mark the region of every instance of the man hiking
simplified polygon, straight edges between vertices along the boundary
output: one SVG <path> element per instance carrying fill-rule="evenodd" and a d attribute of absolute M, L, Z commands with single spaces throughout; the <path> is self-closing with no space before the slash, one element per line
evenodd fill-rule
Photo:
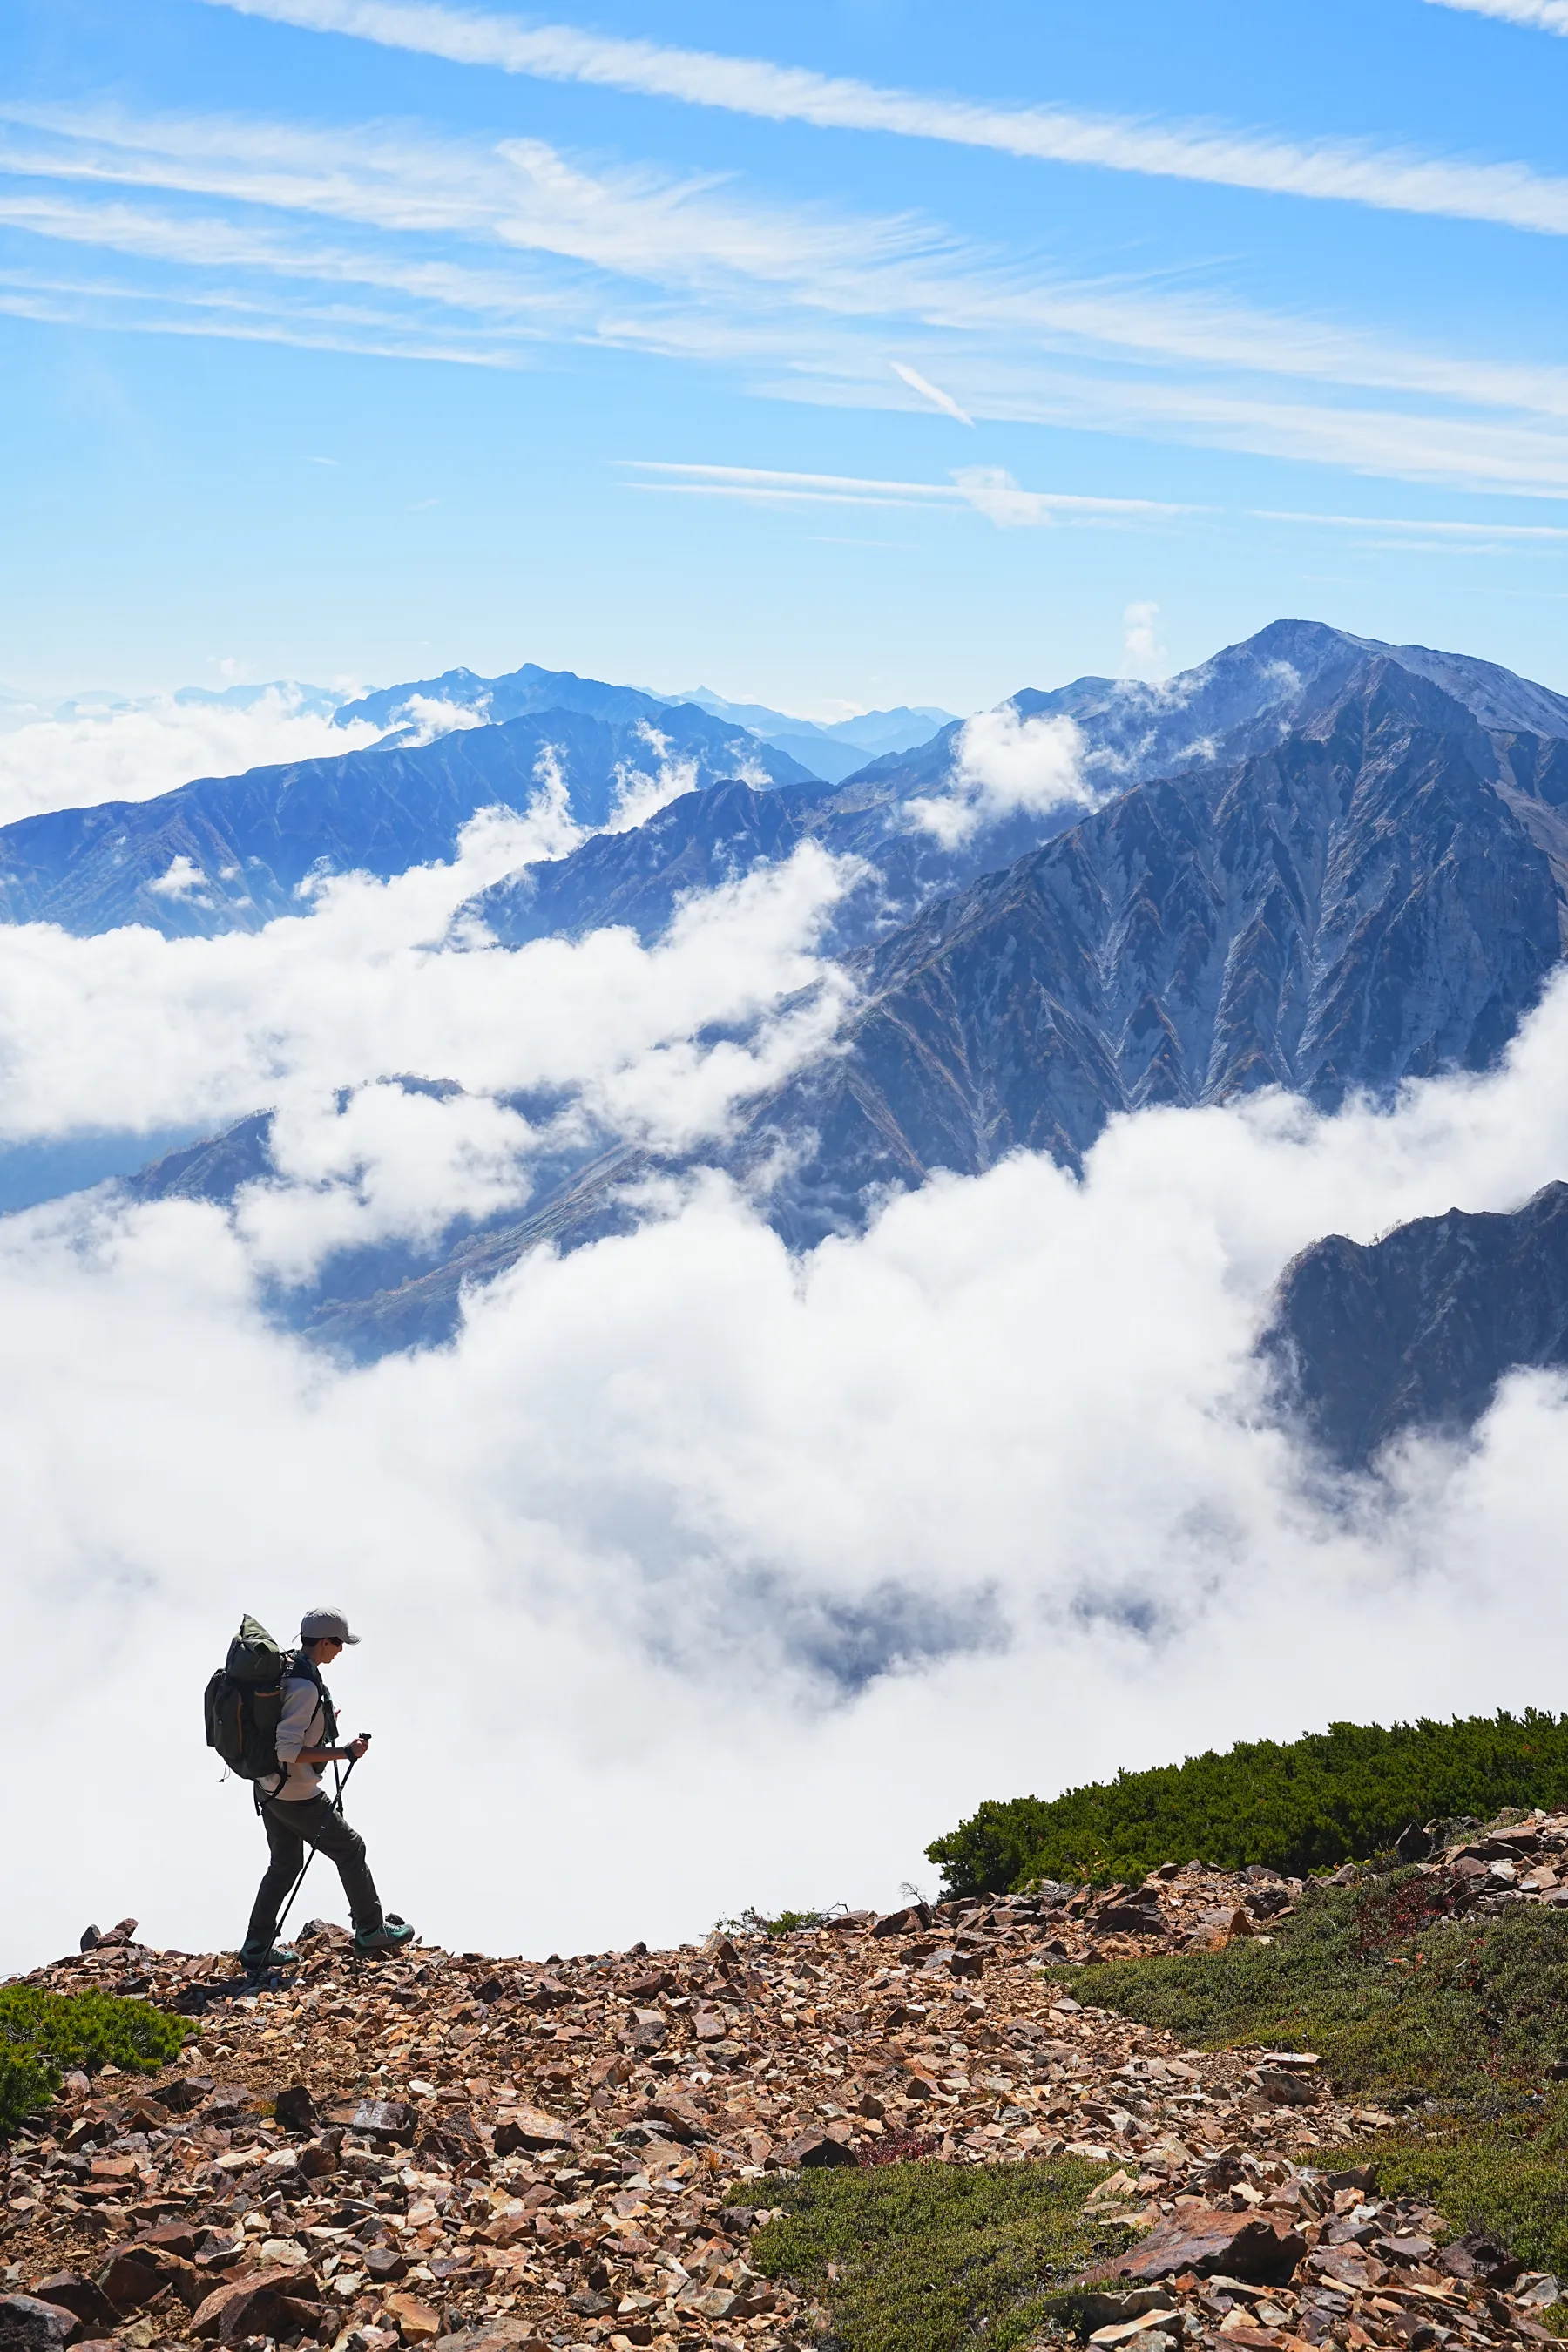
<path fill-rule="evenodd" d="M 248 1976 L 295 1962 L 298 1954 L 273 1942 L 281 1908 L 303 1869 L 306 1845 L 329 1856 L 339 1871 L 353 1918 L 354 1949 L 363 1954 L 395 1949 L 410 1942 L 416 1931 L 395 1915 L 384 1915 L 366 1862 L 363 1841 L 322 1792 L 322 1772 L 328 1763 L 356 1762 L 369 1746 L 368 1733 L 339 1747 L 336 1716 L 321 1674 L 357 1640 L 341 1610 L 319 1607 L 305 1613 L 300 1625 L 300 1645 L 285 1675 L 276 1747 L 279 1771 L 256 1780 L 258 1808 L 266 1828 L 271 1861 L 257 1895 L 240 1959 Z"/>

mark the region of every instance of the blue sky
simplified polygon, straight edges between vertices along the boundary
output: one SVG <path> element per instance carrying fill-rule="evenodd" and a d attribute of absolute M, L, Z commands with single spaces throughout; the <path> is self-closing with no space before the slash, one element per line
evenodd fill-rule
<path fill-rule="evenodd" d="M 1562 289 L 1568 236 L 1568 8 L 1562 0 L 1345 0 L 942 6 L 906 0 L 807 0 L 786 10 L 637 0 L 531 15 L 405 0 L 7 0 L 0 135 L 0 427 L 7 452 L 0 683 L 24 693 L 273 677 L 374 680 L 533 660 L 669 688 L 700 682 L 823 717 L 900 699 L 964 709 L 1082 672 L 1177 667 L 1287 612 L 1479 653 L 1568 687 L 1568 357 Z"/>

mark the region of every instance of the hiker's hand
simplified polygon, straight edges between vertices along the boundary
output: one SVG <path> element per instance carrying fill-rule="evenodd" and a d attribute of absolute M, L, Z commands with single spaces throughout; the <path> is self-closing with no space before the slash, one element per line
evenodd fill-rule
<path fill-rule="evenodd" d="M 350 1743 L 344 1752 L 348 1758 L 356 1762 L 364 1755 L 370 1743 L 370 1734 L 362 1732 Z"/>

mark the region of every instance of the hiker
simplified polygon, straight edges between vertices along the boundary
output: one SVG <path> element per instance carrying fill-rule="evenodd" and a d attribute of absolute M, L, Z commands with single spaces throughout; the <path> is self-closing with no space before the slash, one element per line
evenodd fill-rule
<path fill-rule="evenodd" d="M 258 1890 L 240 1958 L 249 1977 L 297 1961 L 297 1952 L 274 1943 L 279 1913 L 303 1867 L 307 1844 L 335 1863 L 350 1906 L 355 1951 L 368 1953 L 395 1949 L 410 1942 L 416 1931 L 395 1915 L 384 1915 L 365 1859 L 363 1841 L 322 1791 L 323 1769 L 330 1763 L 359 1760 L 369 1746 L 368 1733 L 339 1747 L 336 1716 L 321 1673 L 360 1638 L 352 1633 L 342 1611 L 321 1607 L 307 1612 L 300 1623 L 300 1644 L 285 1675 L 276 1742 L 277 1771 L 256 1778 L 257 1805 L 266 1828 L 271 1861 Z"/>

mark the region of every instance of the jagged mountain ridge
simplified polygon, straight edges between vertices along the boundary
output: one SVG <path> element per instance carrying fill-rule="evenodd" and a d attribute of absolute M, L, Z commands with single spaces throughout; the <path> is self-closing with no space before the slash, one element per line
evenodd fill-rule
<path fill-rule="evenodd" d="M 703 688 L 666 696 L 526 664 L 512 672 L 489 678 L 460 667 L 435 677 L 383 688 L 339 707 L 334 715 L 338 725 L 363 719 L 384 729 L 413 728 L 439 709 L 479 712 L 491 724 L 555 708 L 613 720 L 642 718 L 656 725 L 663 710 L 695 708 L 782 751 L 795 760 L 806 775 L 838 782 L 863 764 L 867 757 L 919 745 L 952 718 L 939 709 L 872 711 L 824 727 L 757 704 L 737 704 Z"/>
<path fill-rule="evenodd" d="M 1542 809 L 1549 821 L 1568 792 L 1568 755 L 1534 739 L 1508 738 L 1509 768 L 1489 736 L 1440 689 L 1379 656 L 1355 674 L 1337 703 L 1267 755 L 1138 787 L 1040 851 L 931 908 L 868 958 L 865 1007 L 832 1054 L 798 1075 L 756 1113 L 738 1163 L 752 1167 L 783 1145 L 791 1167 L 773 1215 L 795 1242 L 860 1221 L 879 1187 L 917 1183 L 936 1167 L 976 1174 L 1017 1147 L 1078 1165 L 1114 1110 L 1213 1101 L 1278 1083 L 1331 1108 L 1356 1087 L 1384 1093 L 1405 1078 L 1494 1061 L 1560 957 L 1568 875 L 1516 814 L 1516 768 L 1561 797 Z"/>
<path fill-rule="evenodd" d="M 878 1199 L 940 1170 L 979 1174 L 1016 1149 L 1039 1150 L 1077 1167 L 1116 1111 L 1217 1101 L 1277 1084 L 1330 1108 L 1360 1087 L 1384 1096 L 1405 1078 L 1494 1062 L 1560 960 L 1568 868 L 1550 845 L 1568 794 L 1568 741 L 1489 733 L 1438 688 L 1384 656 L 1363 661 L 1336 701 L 1266 754 L 1137 786 L 1042 848 L 932 904 L 890 937 L 850 959 L 861 983 L 860 1007 L 831 1049 L 753 1108 L 739 1141 L 710 1155 L 758 1190 L 772 1221 L 793 1247 L 862 1224 Z M 605 1138 L 603 1157 L 536 1191 L 524 1216 L 501 1220 L 375 1296 L 311 1303 L 314 1327 L 361 1354 L 445 1335 L 456 1325 L 463 1283 L 487 1280 L 542 1240 L 569 1243 L 621 1228 L 636 1216 L 626 1187 L 649 1171 L 647 1155 Z M 649 826 L 650 874 L 617 865 L 620 886 L 634 894 L 659 889 L 679 865 L 659 856 Z M 783 849 L 799 820 L 784 794 L 763 796 Z M 680 803 L 656 821 L 668 831 L 692 805 Z M 605 841 L 590 851 L 621 860 L 626 843 Z"/>
<path fill-rule="evenodd" d="M 196 782 L 151 802 L 62 811 L 0 829 L 0 920 L 51 919 L 81 932 L 142 920 L 171 936 L 247 928 L 306 906 L 298 887 L 311 873 L 361 868 L 383 877 L 451 853 L 458 826 L 487 803 L 517 808 L 531 794 L 546 740 L 561 751 L 580 820 L 603 823 L 618 762 L 648 769 L 664 740 L 673 760 L 693 760 L 700 787 L 731 777 L 765 787 L 816 782 L 797 761 L 729 721 L 628 688 L 526 665 L 499 680 L 459 670 L 344 704 L 337 715 L 389 723 L 410 713 L 415 699 L 485 710 L 489 723 L 426 742 L 392 740 L 367 751 Z M 1087 772 L 1105 793 L 1191 764 L 1195 752 L 1217 761 L 1268 746 L 1346 677 L 1373 645 L 1318 623 L 1284 620 L 1160 688 L 1089 678 L 1047 693 L 1021 692 L 1010 705 L 1020 716 L 1069 715 L 1084 732 Z M 844 782 L 820 816 L 831 845 L 869 859 L 881 880 L 845 917 L 836 946 L 879 936 L 975 875 L 1003 866 L 1075 822 L 1072 805 L 980 824 L 962 845 L 947 848 L 907 804 L 949 789 L 960 732 L 956 722 L 919 751 L 873 760 Z M 1568 736 L 1568 700 L 1487 664 L 1422 648 L 1376 648 L 1417 675 L 1438 677 L 1488 725 Z M 497 898 L 485 908 L 509 940 L 538 936 L 526 876 L 504 920 Z M 772 852 L 738 820 L 727 836 L 722 872 L 743 872 Z M 592 891 L 563 919 L 579 929 L 595 919 Z"/>
<path fill-rule="evenodd" d="M 700 706 L 656 696 L 636 688 L 621 686 L 526 663 L 514 671 L 488 678 L 462 667 L 429 679 L 405 682 L 374 691 L 336 709 L 333 723 L 342 726 L 363 720 L 387 730 L 414 725 L 419 705 L 480 713 L 489 725 L 559 709 L 619 725 L 643 721 L 658 726 L 672 710 L 696 711 Z M 727 740 L 751 731 L 722 714 L 702 709 L 703 718 L 720 719 Z"/>
<path fill-rule="evenodd" d="M 1408 1428 L 1462 1433 L 1485 1412 L 1503 1375 L 1517 1367 L 1568 1371 L 1568 1183 L 1554 1181 L 1511 1213 L 1448 1213 L 1406 1223 L 1368 1245 L 1332 1234 L 1310 1244 L 1284 1272 L 1262 1352 L 1274 1367 L 1279 1394 L 1331 1460 L 1344 1467 L 1365 1467 L 1388 1441 Z"/>
<path fill-rule="evenodd" d="M 580 824 L 600 825 L 611 818 L 623 772 L 651 772 L 665 756 L 690 767 L 700 790 L 738 773 L 782 784 L 804 781 L 797 762 L 696 709 L 674 713 L 649 704 L 660 722 L 655 741 L 641 713 L 615 720 L 557 709 L 490 725 L 454 730 L 426 745 L 387 745 L 195 782 L 147 801 L 51 812 L 0 827 L 0 920 L 54 922 L 81 936 L 141 922 L 171 937 L 258 929 L 279 916 L 310 911 L 300 887 L 316 875 L 362 871 L 384 879 L 421 864 L 451 859 L 462 826 L 487 806 L 524 811 L 552 767 L 565 782 L 569 810 Z"/>
<path fill-rule="evenodd" d="M 811 839 L 833 855 L 858 859 L 865 871 L 835 908 L 823 940 L 825 950 L 837 955 L 887 936 L 932 899 L 1012 861 L 1073 825 L 1083 811 L 1072 802 L 1046 812 L 1016 812 L 952 844 L 907 817 L 900 804 L 865 801 L 854 782 L 838 791 L 788 786 L 763 793 L 739 782 L 677 799 L 640 827 L 589 840 L 563 859 L 538 862 L 502 878 L 468 902 L 462 914 L 482 921 L 499 943 L 513 948 L 551 935 L 579 937 L 609 924 L 627 924 L 647 943 L 665 930 L 681 898 L 739 880 Z"/>
<path fill-rule="evenodd" d="M 646 940 L 664 927 L 679 893 L 738 878 L 808 837 L 868 865 L 868 878 L 840 908 L 826 943 L 837 953 L 886 938 L 931 902 L 1015 861 L 1079 824 L 1080 803 L 1010 812 L 948 841 L 910 803 L 939 803 L 950 793 L 963 723 L 956 722 L 915 752 L 873 760 L 835 791 L 774 800 L 732 793 L 712 808 L 679 801 L 636 833 L 588 844 L 566 860 L 533 866 L 492 886 L 470 908 L 510 946 L 563 930 L 578 935 L 605 922 L 629 922 Z M 1083 731 L 1085 779 L 1105 798 L 1156 777 L 1227 766 L 1267 751 L 1331 707 L 1370 660 L 1380 659 L 1447 694 L 1447 726 L 1521 737 L 1519 753 L 1486 752 L 1502 787 L 1513 790 L 1511 760 L 1522 767 L 1515 808 L 1554 860 L 1568 858 L 1568 828 L 1558 810 L 1552 744 L 1568 738 L 1568 699 L 1487 664 L 1417 647 L 1391 648 L 1310 622 L 1281 621 L 1161 687 L 1087 677 L 1048 693 L 1024 690 L 1007 705 L 1024 719 L 1069 717 Z"/>
<path fill-rule="evenodd" d="M 1369 658 L 1383 657 L 1439 687 L 1487 729 L 1568 737 L 1568 698 L 1476 657 L 1363 638 L 1314 621 L 1283 618 L 1194 667 L 1159 683 L 1085 676 L 1047 692 L 1027 688 L 1010 698 L 1020 718 L 1068 717 L 1085 732 L 1088 773 L 1103 790 L 1175 773 L 1198 764 L 1232 762 L 1267 750 L 1339 696 L 1352 675 Z M 902 799 L 931 792 L 948 772 L 961 721 L 911 753 L 889 755 L 859 772 L 864 790 Z"/>

